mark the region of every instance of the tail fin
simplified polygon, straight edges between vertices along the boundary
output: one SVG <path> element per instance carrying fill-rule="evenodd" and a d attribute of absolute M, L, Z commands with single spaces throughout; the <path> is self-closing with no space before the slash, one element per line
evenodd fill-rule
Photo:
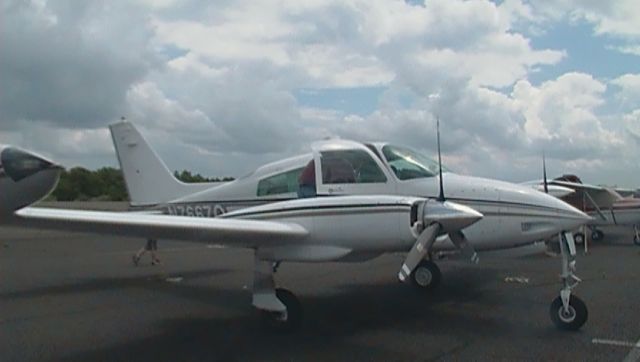
<path fill-rule="evenodd" d="M 176 179 L 163 162 L 142 136 L 133 124 L 127 121 L 120 121 L 109 126 L 120 166 L 126 183 L 132 206 L 147 206 L 164 203 L 210 188 L 219 183 L 209 183 L 187 184 Z"/>

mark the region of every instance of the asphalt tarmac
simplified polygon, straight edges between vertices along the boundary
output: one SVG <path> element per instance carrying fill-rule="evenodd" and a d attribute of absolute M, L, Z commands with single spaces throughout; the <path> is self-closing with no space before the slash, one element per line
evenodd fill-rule
<path fill-rule="evenodd" d="M 453 260 L 442 260 L 443 284 L 431 294 L 418 293 L 395 279 L 403 256 L 390 254 L 365 263 L 283 264 L 277 275 L 278 283 L 296 293 L 302 303 L 306 315 L 301 329 L 293 335 L 277 335 L 261 326 L 257 313 L 251 306 L 252 252 L 243 250 L 222 249 L 209 245 L 159 241 L 161 266 L 151 266 L 148 255 L 134 268 L 130 256 L 144 244 L 143 240 L 46 231 L 0 228 L 0 361 L 49 360 L 252 361 L 315 361 L 576 360 L 637 361 L 640 355 L 640 249 L 631 243 L 631 229 L 605 229 L 605 241 L 590 245 L 590 254 L 578 256 L 578 275 L 584 280 L 574 291 L 589 307 L 589 320 L 580 332 L 561 332 L 549 320 L 549 305 L 559 292 L 560 259 L 545 255 L 538 246 L 511 253 L 482 254 L 479 266 Z"/>

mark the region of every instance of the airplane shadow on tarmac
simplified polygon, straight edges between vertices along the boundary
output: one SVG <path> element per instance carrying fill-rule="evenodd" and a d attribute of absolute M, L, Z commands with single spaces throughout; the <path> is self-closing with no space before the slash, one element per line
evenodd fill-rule
<path fill-rule="evenodd" d="M 155 286 L 160 287 L 167 284 L 163 281 L 169 276 L 156 273 L 147 275 L 127 277 L 103 278 L 84 278 L 72 283 L 35 288 L 21 291 L 16 291 L 0 293 L 0 298 L 11 300 L 12 299 L 22 299 L 64 295 L 67 294 L 75 294 L 114 289 L 122 289 L 134 287 L 140 287 L 149 288 Z M 180 273 L 183 278 L 200 278 L 223 274 L 229 272 L 227 269 L 213 268 L 209 269 Z M 150 281 L 162 281 L 162 284 L 150 284 Z"/>
<path fill-rule="evenodd" d="M 284 335 L 276 334 L 261 325 L 256 311 L 250 307 L 251 293 L 247 290 L 236 290 L 178 284 L 160 286 L 162 292 L 207 302 L 213 305 L 240 311 L 238 317 L 204 318 L 172 318 L 158 321 L 158 334 L 111 347 L 85 352 L 71 356 L 67 360 L 100 360 L 107 356 L 111 360 L 205 360 L 209 361 L 272 360 L 324 359 L 352 357 L 356 360 L 379 359 L 399 359 L 398 351 L 385 349 L 382 344 L 363 346 L 356 338 L 361 335 L 392 330 L 408 334 L 437 335 L 447 334 L 459 340 L 455 349 L 464 348 L 471 343 L 463 337 L 471 324 L 489 334 L 506 334 L 505 330 L 510 328 L 478 313 L 460 313 L 468 306 L 485 309 L 503 303 L 497 296 L 483 292 L 483 285 L 497 280 L 499 271 L 474 269 L 452 272 L 438 290 L 426 293 L 414 290 L 409 286 L 393 281 L 378 284 L 342 285 L 332 289 L 332 293 L 309 296 L 299 295 L 305 314 L 305 320 L 300 330 L 295 333 Z M 443 349 L 441 357 L 450 352 Z"/>

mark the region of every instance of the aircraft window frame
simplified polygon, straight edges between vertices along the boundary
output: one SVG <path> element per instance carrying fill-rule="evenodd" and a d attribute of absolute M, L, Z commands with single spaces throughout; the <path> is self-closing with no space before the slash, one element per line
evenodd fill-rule
<path fill-rule="evenodd" d="M 366 150 L 360 149 L 351 149 L 347 150 L 342 150 L 320 151 L 320 167 L 322 174 L 321 176 L 323 184 L 372 184 L 387 183 L 388 179 L 384 171 L 371 155 Z M 339 175 L 336 175 L 336 169 L 339 169 Z M 333 162 L 332 166 L 328 162 Z"/>
<path fill-rule="evenodd" d="M 410 148 L 392 145 L 386 145 L 382 147 L 382 153 L 387 163 L 397 178 L 402 181 L 420 178 L 427 178 L 437 176 L 439 171 L 437 162 Z M 442 171 L 447 173 L 448 169 L 444 166 L 442 166 Z"/>
<path fill-rule="evenodd" d="M 256 191 L 256 195 L 259 197 L 263 197 L 276 195 L 280 195 L 298 192 L 299 184 L 299 177 L 305 167 L 300 167 L 275 174 L 273 174 L 258 181 Z M 266 184 L 270 183 L 270 185 Z"/>

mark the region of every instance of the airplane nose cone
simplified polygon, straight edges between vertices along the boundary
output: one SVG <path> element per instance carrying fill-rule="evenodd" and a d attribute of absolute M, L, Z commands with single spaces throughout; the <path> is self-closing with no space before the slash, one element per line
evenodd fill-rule
<path fill-rule="evenodd" d="M 511 185 L 509 186 L 500 188 L 500 196 L 502 200 L 517 200 L 532 207 L 536 208 L 541 218 L 549 219 L 555 232 L 574 229 L 590 221 L 591 217 L 576 208 L 561 200 L 549 194 L 544 193 L 528 187 L 519 185 Z"/>
<path fill-rule="evenodd" d="M 453 198 L 487 200 L 494 200 L 498 201 L 487 203 L 484 207 L 502 216 L 503 220 L 503 231 L 507 234 L 506 225 L 511 225 L 511 232 L 516 233 L 514 224 L 518 224 L 518 232 L 529 237 L 531 239 L 548 237 L 564 230 L 571 230 L 591 220 L 586 214 L 557 198 L 536 190 L 532 187 L 496 180 L 471 177 L 463 177 L 452 174 L 446 176 L 444 185 L 453 185 L 448 190 L 457 190 L 457 194 L 450 192 L 447 196 Z"/>

